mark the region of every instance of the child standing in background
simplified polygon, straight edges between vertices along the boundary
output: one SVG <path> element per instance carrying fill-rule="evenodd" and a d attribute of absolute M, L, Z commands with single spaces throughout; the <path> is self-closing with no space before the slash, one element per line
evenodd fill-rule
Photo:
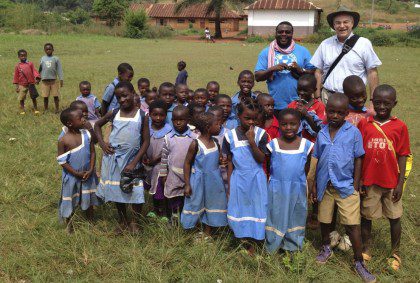
<path fill-rule="evenodd" d="M 175 87 L 172 83 L 168 82 L 163 82 L 159 87 L 158 93 L 158 97 L 164 101 L 165 101 L 167 108 L 167 113 L 166 122 L 170 124 L 172 127 L 172 113 L 175 107 L 177 106 L 175 102 L 176 97 L 175 94 Z"/>
<path fill-rule="evenodd" d="M 105 202 L 115 202 L 118 211 L 119 223 L 116 232 L 120 233 L 127 229 L 133 233 L 138 233 L 141 210 L 144 199 L 143 181 L 133 178 L 130 182 L 129 191 L 125 190 L 124 183 L 122 183 L 124 177 L 135 173 L 139 168 L 140 163 L 149 146 L 150 138 L 148 117 L 139 109 L 135 106 L 134 99 L 135 91 L 133 85 L 129 82 L 119 82 L 115 88 L 115 96 L 117 97 L 120 107 L 109 112 L 95 123 L 95 132 L 99 143 L 104 153 L 101 169 L 101 179 L 98 191 L 98 196 L 102 198 Z M 105 142 L 102 136 L 101 127 L 109 122 L 112 122 L 112 130 L 109 139 L 109 143 Z M 126 210 L 126 204 L 132 204 L 134 216 L 130 222 Z"/>
<path fill-rule="evenodd" d="M 206 109 L 204 106 L 197 104 L 194 102 L 188 105 L 188 106 L 190 117 L 190 118 L 188 126 L 191 130 L 191 131 L 199 136 L 200 134 L 200 132 L 197 127 L 198 116 L 206 111 Z"/>
<path fill-rule="evenodd" d="M 169 133 L 172 129 L 171 125 L 165 122 L 166 120 L 166 103 L 162 100 L 156 100 L 150 104 L 149 115 L 151 120 L 150 135 L 150 144 L 142 163 L 148 167 L 148 172 L 146 180 L 146 188 L 153 197 L 153 210 L 146 215 L 152 218 L 160 217 L 167 221 L 164 192 L 164 183 L 161 176 L 159 177 L 161 158 L 165 135 Z"/>
<path fill-rule="evenodd" d="M 298 251 L 302 249 L 305 235 L 305 230 L 307 210 L 307 184 L 306 175 L 309 169 L 310 157 L 313 143 L 296 135 L 299 129 L 300 119 L 300 113 L 293 109 L 285 109 L 278 114 L 281 134 L 281 137 L 273 139 L 267 146 L 270 153 L 270 177 L 268 189 L 268 212 L 266 228 L 266 239 L 268 251 L 272 252 L 276 251 L 280 248 L 287 251 Z"/>
<path fill-rule="evenodd" d="M 16 92 L 18 93 L 18 97 L 20 105 L 20 114 L 23 115 L 26 113 L 24 104 L 26 96 L 29 91 L 29 86 L 38 83 L 40 80 L 40 75 L 34 66 L 32 62 L 27 61 L 27 51 L 22 49 L 18 51 L 18 57 L 20 61 L 15 67 L 14 74 L 13 82 L 16 86 Z M 36 97 L 31 97 L 33 104 L 34 110 L 34 114 L 38 114 L 40 113 L 37 108 L 37 102 Z"/>
<path fill-rule="evenodd" d="M 147 114 L 149 114 L 149 108 L 151 104 L 151 103 L 158 99 L 158 93 L 152 90 L 150 90 L 145 93 L 142 101 L 140 101 L 140 109 L 146 113 Z"/>
<path fill-rule="evenodd" d="M 216 96 L 215 101 L 215 105 L 221 107 L 223 111 L 223 123 L 222 125 L 227 129 L 233 129 L 237 127 L 238 126 L 238 122 L 237 118 L 233 112 L 232 111 L 232 101 L 230 97 L 228 95 L 224 94 L 220 94 Z"/>
<path fill-rule="evenodd" d="M 83 101 L 86 105 L 88 109 L 88 117 L 87 119 L 91 124 L 93 128 L 94 123 L 99 119 L 100 115 L 100 109 L 101 105 L 99 101 L 96 97 L 96 96 L 91 93 L 91 86 L 90 82 L 86 81 L 83 81 L 79 83 L 79 88 L 81 95 L 79 95 L 76 99 L 76 100 L 81 101 Z"/>
<path fill-rule="evenodd" d="M 197 120 L 197 127 L 201 133 L 200 137 L 192 141 L 188 149 L 184 165 L 185 193 L 185 197 L 184 207 L 181 216 L 181 222 L 184 229 L 191 229 L 195 227 L 198 221 L 204 224 L 204 232 L 207 236 L 211 236 L 212 228 L 217 227 L 222 227 L 227 225 L 227 220 L 226 216 L 227 210 L 227 201 L 226 190 L 224 185 L 219 167 L 221 159 L 221 153 L 220 146 L 217 141 L 212 137 L 220 132 L 221 124 L 212 113 L 201 113 Z"/>
<path fill-rule="evenodd" d="M 68 234 L 73 232 L 72 218 L 75 209 L 79 204 L 82 210 L 86 211 L 86 216 L 89 221 L 93 221 L 93 205 L 99 205 L 99 201 L 96 196 L 96 190 L 98 182 L 94 169 L 95 163 L 95 150 L 89 131 L 82 128 L 86 122 L 80 109 L 68 108 L 61 113 L 60 119 L 63 125 L 68 129 L 58 141 L 58 152 L 57 161 L 62 167 L 62 180 L 61 197 L 59 207 L 59 217 L 66 219 L 67 229 Z"/>
<path fill-rule="evenodd" d="M 63 86 L 63 71 L 61 63 L 58 57 L 53 55 L 54 49 L 52 43 L 46 43 L 44 46 L 44 50 L 46 55 L 42 57 L 40 63 L 39 72 L 41 75 L 41 94 L 44 99 L 44 108 L 46 112 L 48 110 L 49 98 L 50 95 L 54 97 L 55 113 L 59 113 L 59 88 Z M 57 79 L 58 76 L 59 82 Z"/>
<path fill-rule="evenodd" d="M 238 116 L 240 123 L 238 127 L 226 133 L 223 145 L 223 152 L 227 155 L 228 165 L 228 199 L 228 212 L 227 216 L 229 225 L 233 231 L 236 238 L 254 240 L 263 240 L 265 237 L 265 227 L 267 215 L 267 178 L 264 172 L 262 165 L 268 152 L 266 147 L 268 136 L 264 130 L 255 126 L 258 115 L 259 106 L 255 101 L 248 99 L 238 105 Z M 249 254 L 253 255 L 255 251 L 254 245 L 247 243 L 246 247 Z"/>
<path fill-rule="evenodd" d="M 263 127 L 269 136 L 270 140 L 280 137 L 279 125 L 279 121 L 277 119 L 274 115 L 274 100 L 270 95 L 263 93 L 258 96 L 257 101 L 259 105 L 260 105 L 263 111 Z"/>
<path fill-rule="evenodd" d="M 194 103 L 202 106 L 206 108 L 207 110 L 208 106 L 208 94 L 207 90 L 203 88 L 200 88 L 196 90 L 195 89 L 193 101 Z"/>
<path fill-rule="evenodd" d="M 211 81 L 207 84 L 206 89 L 208 93 L 208 98 L 209 102 L 208 105 L 211 106 L 215 105 L 215 98 L 218 94 L 219 95 L 220 90 L 220 86 L 218 82 L 214 81 Z"/>
<path fill-rule="evenodd" d="M 175 86 L 179 84 L 187 84 L 188 73 L 185 69 L 186 67 L 186 63 L 183 61 L 181 61 L 177 63 L 177 68 L 179 72 L 176 78 L 175 85 Z"/>
<path fill-rule="evenodd" d="M 137 81 L 138 91 L 139 89 L 139 94 L 140 96 L 142 101 L 144 100 L 145 96 L 145 95 L 149 90 L 150 92 L 150 83 L 149 79 L 145 78 L 141 78 Z"/>
<path fill-rule="evenodd" d="M 176 90 L 176 100 L 177 105 L 179 105 L 188 106 L 188 101 L 187 101 L 189 90 L 188 86 L 185 84 L 179 84 L 175 86 Z"/>
<path fill-rule="evenodd" d="M 251 71 L 247 70 L 241 71 L 238 77 L 237 83 L 240 89 L 231 99 L 232 103 L 232 111 L 234 115 L 237 115 L 237 108 L 238 104 L 248 98 L 256 99 L 256 95 L 252 92 L 252 88 L 254 87 L 255 81 L 254 75 Z"/>
<path fill-rule="evenodd" d="M 170 223 L 173 225 L 177 225 L 179 218 L 179 214 L 182 210 L 184 202 L 184 189 L 185 185 L 184 178 L 184 163 L 188 148 L 193 140 L 197 138 L 197 135 L 192 132 L 188 127 L 189 117 L 189 112 L 187 107 L 179 105 L 175 107 L 173 111 L 172 121 L 174 130 L 165 135 L 161 159 L 161 166 L 159 176 L 161 176 L 165 185 L 164 194 L 167 199 L 168 208 L 167 212 L 170 217 Z"/>
<path fill-rule="evenodd" d="M 344 94 L 348 97 L 349 101 L 349 113 L 345 120 L 357 127 L 358 124 L 361 119 L 370 117 L 376 114 L 372 110 L 365 107 L 366 99 L 367 101 L 366 87 L 362 79 L 359 76 L 353 75 L 344 79 L 343 84 L 343 88 Z"/>

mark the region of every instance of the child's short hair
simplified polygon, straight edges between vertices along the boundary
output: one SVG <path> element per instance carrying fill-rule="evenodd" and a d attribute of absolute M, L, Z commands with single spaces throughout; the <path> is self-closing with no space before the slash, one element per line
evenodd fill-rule
<path fill-rule="evenodd" d="M 230 96 L 229 96 L 225 94 L 219 94 L 215 97 L 214 102 L 217 104 L 219 100 L 223 99 L 227 99 L 231 101 L 232 101 Z"/>
<path fill-rule="evenodd" d="M 60 119 L 61 123 L 65 126 L 67 126 L 68 122 L 70 121 L 72 112 L 76 110 L 77 109 L 73 108 L 70 107 L 65 109 L 60 113 Z"/>
<path fill-rule="evenodd" d="M 175 91 L 175 87 L 174 84 L 173 84 L 170 82 L 165 82 L 160 85 L 158 91 L 160 95 L 161 90 L 164 88 L 172 88 L 173 90 L 174 91 Z"/>
<path fill-rule="evenodd" d="M 153 113 L 151 112 L 155 109 L 163 109 L 167 114 L 167 106 L 165 102 L 163 100 L 159 99 L 158 100 L 154 100 L 149 106 L 149 113 Z"/>
<path fill-rule="evenodd" d="M 327 102 L 326 106 L 327 108 L 330 103 L 338 102 L 342 103 L 346 103 L 348 107 L 349 101 L 349 100 L 347 96 L 341 93 L 336 92 L 332 94 L 331 94 Z"/>
<path fill-rule="evenodd" d="M 138 78 L 137 85 L 143 84 L 141 83 L 145 83 L 149 85 L 150 85 L 150 83 L 149 79 L 145 78 L 140 78 L 139 80 Z"/>
<path fill-rule="evenodd" d="M 186 66 L 186 62 L 182 60 L 178 62 L 177 65 L 184 69 Z"/>
<path fill-rule="evenodd" d="M 88 86 L 86 85 L 91 86 L 91 83 L 88 81 L 81 81 L 79 84 L 79 88 L 80 87 L 83 85 L 84 86 Z"/>
<path fill-rule="evenodd" d="M 302 75 L 299 79 L 299 81 L 308 81 L 308 82 L 313 89 L 316 89 L 317 82 L 316 77 L 312 74 L 306 74 Z"/>
<path fill-rule="evenodd" d="M 186 84 L 182 83 L 178 84 L 175 86 L 175 88 L 177 92 L 179 88 L 183 87 L 187 87 L 188 89 L 188 86 Z"/>
<path fill-rule="evenodd" d="M 260 100 L 267 99 L 265 98 L 272 99 L 272 96 L 266 93 L 263 93 L 259 94 L 256 100 L 260 105 Z"/>
<path fill-rule="evenodd" d="M 45 43 L 44 45 L 44 49 L 48 46 L 50 46 L 53 50 L 54 48 L 52 43 L 51 43 Z"/>
<path fill-rule="evenodd" d="M 218 82 L 214 81 L 211 81 L 207 83 L 206 87 L 207 89 L 210 85 L 214 85 L 218 87 L 219 89 L 220 87 L 220 86 Z"/>
<path fill-rule="evenodd" d="M 203 106 L 194 102 L 188 104 L 189 115 L 192 117 L 194 112 L 194 110 L 199 108 L 203 110 L 203 112 L 204 112 L 206 108 Z"/>
<path fill-rule="evenodd" d="M 74 100 L 76 101 L 71 102 L 69 106 L 69 109 L 80 109 L 82 107 L 87 107 L 86 103 L 84 101 L 78 100 Z"/>
<path fill-rule="evenodd" d="M 176 112 L 185 112 L 188 116 L 189 114 L 189 110 L 186 106 L 180 105 L 179 105 L 174 108 L 172 113 L 174 114 Z"/>
<path fill-rule="evenodd" d="M 118 65 L 117 70 L 118 74 L 123 74 L 129 71 L 131 72 L 135 72 L 134 71 L 132 67 L 129 63 L 122 63 Z"/>
<path fill-rule="evenodd" d="M 248 109 L 254 111 L 260 111 L 261 109 L 260 105 L 253 99 L 249 98 L 244 99 L 242 102 L 238 104 L 238 109 L 237 107 L 238 113 L 238 115 L 240 115 L 245 111 L 243 110 Z"/>
<path fill-rule="evenodd" d="M 396 100 L 396 92 L 395 88 L 390 85 L 386 84 L 383 84 L 376 87 L 373 93 L 373 95 L 378 94 L 382 92 L 384 92 L 392 94 L 395 98 Z"/>
<path fill-rule="evenodd" d="M 362 89 L 366 89 L 366 87 L 363 81 L 359 76 L 355 75 L 351 75 L 351 76 L 346 77 L 343 82 L 343 88 L 344 94 L 351 93 L 353 93 L 355 89 L 356 90 Z"/>
<path fill-rule="evenodd" d="M 223 114 L 223 110 L 220 106 L 214 105 L 212 106 L 210 106 L 207 110 L 207 112 L 212 113 L 219 111 Z"/>
<path fill-rule="evenodd" d="M 20 50 L 19 49 L 17 53 L 18 57 L 21 53 L 26 53 L 27 55 L 27 51 L 25 49 L 21 49 Z"/>
<path fill-rule="evenodd" d="M 194 95 L 196 95 L 198 93 L 205 93 L 206 97 L 210 96 L 209 95 L 207 89 L 203 88 L 199 88 L 194 91 Z"/>
<path fill-rule="evenodd" d="M 286 115 L 291 115 L 295 117 L 299 120 L 301 119 L 301 115 L 300 112 L 295 109 L 291 108 L 286 108 L 279 112 L 278 116 L 278 120 L 280 121 L 283 120 Z"/>
<path fill-rule="evenodd" d="M 238 82 L 243 76 L 248 75 L 250 75 L 254 80 L 254 75 L 252 71 L 248 70 L 244 70 L 240 72 L 238 76 Z"/>
<path fill-rule="evenodd" d="M 210 128 L 211 124 L 214 120 L 215 119 L 215 115 L 211 113 L 205 112 L 199 115 L 196 122 L 196 128 L 202 133 L 208 132 L 209 128 Z"/>
<path fill-rule="evenodd" d="M 134 93 L 135 91 L 134 87 L 131 83 L 131 82 L 126 81 L 122 81 L 118 83 L 115 87 L 115 89 L 122 88 L 127 88 L 129 91 Z"/>

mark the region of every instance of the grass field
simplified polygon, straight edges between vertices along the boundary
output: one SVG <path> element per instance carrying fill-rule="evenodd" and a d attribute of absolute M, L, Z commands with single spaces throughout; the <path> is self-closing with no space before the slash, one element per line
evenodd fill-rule
<path fill-rule="evenodd" d="M 211 243 L 194 243 L 193 234 L 177 230 L 169 231 L 156 223 L 145 222 L 142 234 L 135 237 L 127 235 L 117 237 L 112 233 L 116 225 L 114 206 L 106 205 L 97 209 L 97 223 L 93 226 L 84 221 L 80 213 L 76 214 L 76 233 L 68 237 L 58 219 L 57 206 L 60 194 L 61 169 L 56 162 L 56 142 L 61 126 L 57 115 L 49 113 L 36 117 L 29 113 L 19 117 L 17 96 L 11 83 L 13 68 L 17 60 L 16 50 L 23 48 L 28 49 L 30 61 L 37 63 L 43 54 L 43 43 L 52 41 L 64 67 L 65 77 L 62 93 L 62 105 L 67 106 L 78 94 L 78 83 L 82 80 L 89 80 L 92 84 L 94 93 L 100 97 L 104 87 L 115 77 L 117 64 L 128 61 L 135 69 L 135 80 L 142 76 L 150 78 L 152 84 L 157 86 L 164 81 L 174 81 L 176 74 L 176 62 L 181 59 L 187 61 L 190 87 L 199 88 L 211 80 L 219 81 L 223 93 L 233 94 L 237 88 L 236 84 L 237 74 L 244 69 L 253 69 L 258 53 L 264 45 L 247 45 L 240 43 L 222 43 L 210 44 L 173 40 L 149 41 L 93 36 L 32 36 L 0 35 L 0 94 L 1 98 L 0 133 L 0 281 L 7 282 L 72 281 L 85 282 L 89 281 L 196 282 L 215 282 L 218 278 L 225 282 L 351 282 L 359 280 L 351 268 L 352 254 L 337 252 L 328 264 L 322 266 L 316 265 L 314 258 L 320 243 L 320 233 L 309 231 L 304 250 L 291 261 L 283 255 L 269 256 L 261 252 L 262 257 L 250 258 L 239 253 L 239 248 L 228 232 L 224 232 Z M 403 268 L 397 275 L 385 269 L 389 246 L 389 225 L 385 219 L 374 223 L 374 259 L 367 264 L 381 282 L 418 282 L 420 278 L 420 236 L 419 167 L 415 165 L 404 195 L 404 207 L 402 248 Z M 396 86 L 399 101 L 395 114 L 407 123 L 410 131 L 412 148 L 417 162 L 420 155 L 420 121 L 418 94 L 420 83 L 418 73 L 420 49 L 406 48 L 375 48 L 383 63 L 379 71 L 381 82 Z M 265 90 L 265 84 L 257 84 L 255 90 Z M 309 45 L 312 53 L 317 46 Z"/>

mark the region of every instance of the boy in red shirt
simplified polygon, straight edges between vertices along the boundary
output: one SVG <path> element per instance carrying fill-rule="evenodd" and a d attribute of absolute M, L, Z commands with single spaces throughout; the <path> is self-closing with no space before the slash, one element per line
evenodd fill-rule
<path fill-rule="evenodd" d="M 33 85 L 39 83 L 40 79 L 40 75 L 34 67 L 32 62 L 27 61 L 27 51 L 22 49 L 18 51 L 18 57 L 20 61 L 15 67 L 14 74 L 13 82 L 16 86 L 16 91 L 19 95 L 18 96 L 20 103 L 21 116 L 25 114 L 24 102 L 26 98 L 26 96 L 29 91 L 29 85 Z M 31 98 L 33 103 L 34 113 L 39 114 L 40 113 L 37 108 L 37 103 L 36 98 Z"/>
<path fill-rule="evenodd" d="M 401 232 L 401 218 L 403 210 L 401 197 L 403 189 L 407 157 L 410 153 L 409 136 L 407 127 L 405 123 L 395 117 L 391 116 L 391 112 L 397 103 L 395 89 L 388 85 L 380 85 L 374 90 L 372 102 L 376 115 L 360 121 L 358 127 L 362 135 L 365 152 L 362 168 L 362 189 L 365 193 L 365 197 L 362 199 L 361 212 L 362 218 L 361 225 L 362 229 L 363 253 L 365 259 L 370 259 L 371 255 L 369 250 L 371 242 L 371 236 L 372 220 L 380 218 L 383 215 L 389 219 L 391 231 L 391 257 L 388 262 L 394 270 L 398 270 L 400 266 L 401 262 L 399 251 Z"/>
<path fill-rule="evenodd" d="M 302 122 L 304 119 L 312 130 L 310 133 L 305 127 L 302 131 L 302 137 L 306 138 L 312 142 L 316 142 L 316 133 L 320 130 L 318 124 L 317 126 L 317 121 L 322 121 L 325 125 L 326 121 L 325 105 L 319 100 L 313 98 L 314 94 L 316 90 L 316 79 L 314 75 L 310 74 L 305 74 L 299 78 L 297 86 L 297 90 L 299 99 L 291 102 L 288 106 L 288 108 L 292 108 L 297 110 L 301 113 L 302 117 Z M 310 113 L 315 115 L 319 118 L 316 122 L 314 118 Z"/>
<path fill-rule="evenodd" d="M 363 81 L 360 77 L 355 75 L 351 75 L 346 78 L 343 82 L 343 89 L 344 93 L 349 99 L 349 113 L 345 120 L 357 127 L 358 123 L 362 118 L 366 118 L 375 114 L 372 110 L 365 107 L 366 99 L 367 101 L 366 87 Z"/>

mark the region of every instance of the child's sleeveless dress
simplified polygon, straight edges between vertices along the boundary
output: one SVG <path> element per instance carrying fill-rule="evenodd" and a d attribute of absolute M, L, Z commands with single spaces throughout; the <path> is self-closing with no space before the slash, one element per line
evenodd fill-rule
<path fill-rule="evenodd" d="M 272 140 L 267 146 L 271 153 L 271 161 L 270 178 L 268 192 L 268 214 L 266 228 L 266 244 L 268 251 L 273 252 L 281 248 L 285 250 L 292 251 L 301 250 L 305 234 L 305 230 L 307 213 L 307 185 L 305 171 L 305 166 L 308 154 L 312 151 L 313 143 L 303 138 L 302 137 L 299 149 L 295 150 L 283 150 L 279 148 L 278 139 Z"/>
<path fill-rule="evenodd" d="M 66 218 L 70 217 L 76 207 L 80 205 L 82 210 L 86 210 L 93 205 L 99 205 L 100 203 L 96 195 L 98 180 L 95 171 L 85 182 L 63 169 L 62 172 L 62 183 L 61 198 L 59 204 L 59 214 L 60 218 Z M 79 146 L 58 156 L 57 160 L 60 165 L 67 163 L 68 164 L 77 171 L 88 171 L 90 166 L 90 143 L 91 139 L 89 131 L 83 129 L 80 130 L 82 137 L 82 144 Z"/>
<path fill-rule="evenodd" d="M 146 155 L 149 160 L 156 159 L 157 157 L 161 156 L 164 140 L 165 135 L 169 133 L 173 129 L 170 125 L 166 123 L 162 129 L 156 131 L 150 126 L 150 144 L 147 150 Z M 146 182 L 150 186 L 149 193 L 153 195 L 156 194 L 158 185 L 162 185 L 162 198 L 163 196 L 163 184 L 160 184 L 159 177 L 160 165 L 159 163 L 154 166 L 150 168 L 147 173 L 147 177 Z"/>
<path fill-rule="evenodd" d="M 185 198 L 183 210 L 181 216 L 181 223 L 184 229 L 189 229 L 194 228 L 198 220 L 206 225 L 214 227 L 220 227 L 228 225 L 226 216 L 227 210 L 227 199 L 226 192 L 219 167 L 219 148 L 214 141 L 214 147 L 209 149 L 197 138 L 198 146 L 198 150 L 194 162 L 190 179 L 190 183 L 192 190 L 192 195 Z"/>
<path fill-rule="evenodd" d="M 219 145 L 220 146 L 224 145 L 223 144 L 224 137 L 228 130 L 228 129 L 223 126 L 222 127 L 220 132 L 219 135 L 215 136 L 212 136 L 218 141 Z M 220 170 L 222 175 L 222 177 L 223 180 L 226 190 L 228 186 L 227 183 L 227 166 L 223 166 L 225 167 L 220 166 Z M 224 157 L 227 157 L 225 156 L 227 155 L 223 154 Z"/>
<path fill-rule="evenodd" d="M 133 191 L 128 194 L 123 192 L 120 188 L 121 173 L 124 169 L 134 158 L 140 149 L 142 126 L 142 111 L 138 110 L 134 118 L 120 117 L 120 109 L 115 116 L 112 123 L 112 130 L 109 139 L 109 143 L 115 150 L 114 154 L 110 155 L 104 154 L 102 162 L 101 174 L 101 178 L 97 194 L 100 197 L 106 202 L 131 203 L 139 204 L 144 203 L 144 196 L 143 181 L 139 180 L 139 182 L 133 186 Z"/>
<path fill-rule="evenodd" d="M 230 196 L 228 202 L 228 212 L 227 216 L 229 225 L 233 231 L 236 238 L 251 238 L 262 241 L 265 237 L 265 228 L 267 213 L 267 178 L 263 170 L 262 164 L 257 162 L 253 157 L 251 149 L 247 140 L 238 140 L 237 129 L 233 129 L 225 135 L 227 141 L 230 145 L 230 150 L 232 154 L 232 160 L 234 167 L 230 180 Z M 264 135 L 265 131 L 259 127 L 255 127 L 255 140 L 257 145 Z"/>

